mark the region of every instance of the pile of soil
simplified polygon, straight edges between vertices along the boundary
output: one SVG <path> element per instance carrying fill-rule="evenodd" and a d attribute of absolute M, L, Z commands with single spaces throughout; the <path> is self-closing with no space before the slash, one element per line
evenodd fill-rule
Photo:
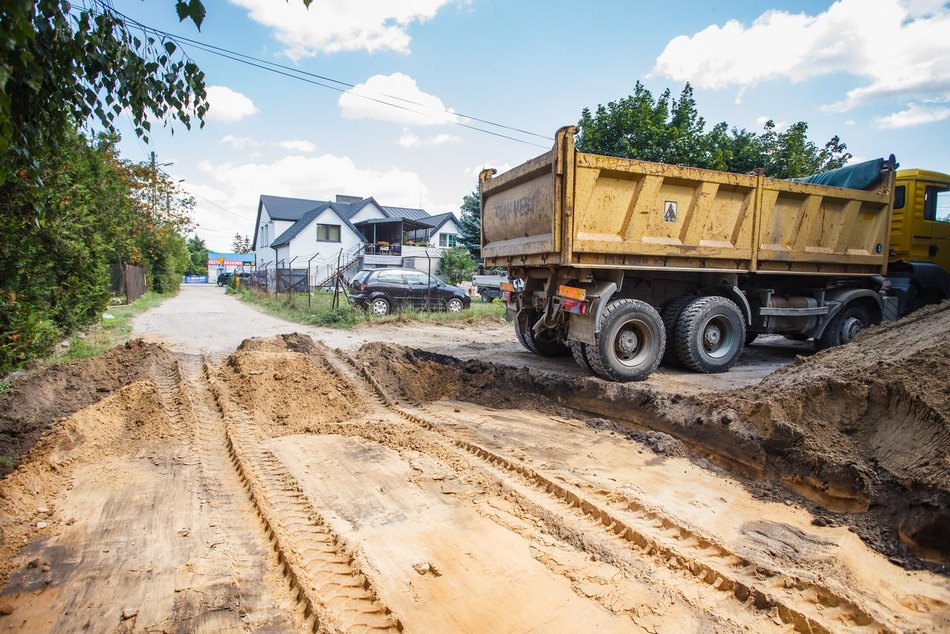
<path fill-rule="evenodd" d="M 176 357 L 160 345 L 132 339 L 124 345 L 118 346 L 97 357 L 49 368 L 38 374 L 20 380 L 10 389 L 0 394 L 0 455 L 14 459 L 12 464 L 7 462 L 0 466 L 0 474 L 5 475 L 14 468 L 20 456 L 28 452 L 42 434 L 53 427 L 57 421 L 95 403 L 123 387 L 147 377 L 163 375 L 173 371 Z"/>
<path fill-rule="evenodd" d="M 872 546 L 907 566 L 944 569 L 950 556 L 950 421 L 950 301 L 865 331 L 851 344 L 815 355 L 775 372 L 755 387 L 718 394 L 683 395 L 659 392 L 644 384 L 614 384 L 587 377 L 569 378 L 526 367 L 512 368 L 481 361 L 466 361 L 386 344 L 366 344 L 358 357 L 381 384 L 414 400 L 459 399 L 494 407 L 566 407 L 595 417 L 590 424 L 602 426 L 605 418 L 636 430 L 662 432 L 682 441 L 697 459 L 708 460 L 749 481 L 751 487 L 764 495 L 789 496 L 788 489 L 804 497 L 820 516 L 815 521 L 847 523 Z"/>
<path fill-rule="evenodd" d="M 229 356 L 222 373 L 230 394 L 247 410 L 264 415 L 258 422 L 257 429 L 266 431 L 267 435 L 274 436 L 298 433 L 309 425 L 340 421 L 360 417 L 365 410 L 363 401 L 348 383 L 331 370 L 323 354 L 323 348 L 308 337 L 296 334 L 267 338 L 255 338 L 244 341 L 237 351 Z"/>

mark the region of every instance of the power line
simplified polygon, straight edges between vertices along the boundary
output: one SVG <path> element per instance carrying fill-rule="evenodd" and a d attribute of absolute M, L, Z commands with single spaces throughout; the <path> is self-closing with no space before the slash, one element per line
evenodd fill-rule
<path fill-rule="evenodd" d="M 443 109 L 439 115 L 429 112 L 421 111 L 365 94 L 348 90 L 356 87 L 354 84 L 260 59 L 232 50 L 208 44 L 146 25 L 117 10 L 108 7 L 100 0 L 96 1 L 104 10 L 112 12 L 146 32 L 154 34 L 177 43 L 184 50 L 180 43 L 185 42 L 199 50 L 269 72 L 338 92 L 350 94 L 382 105 L 433 118 L 448 115 L 454 117 L 460 117 L 494 127 L 549 140 L 548 136 L 479 118 Z M 449 124 L 544 149 L 549 147 L 519 138 L 467 124 L 457 120 L 447 120 Z M 397 96 L 376 93 L 378 96 L 396 100 L 431 110 L 430 106 Z M 329 82 L 336 85 L 330 85 L 323 82 Z"/>

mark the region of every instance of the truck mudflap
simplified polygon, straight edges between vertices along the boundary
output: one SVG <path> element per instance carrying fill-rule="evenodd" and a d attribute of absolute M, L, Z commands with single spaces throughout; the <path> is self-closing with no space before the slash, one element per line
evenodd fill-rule
<path fill-rule="evenodd" d="M 607 304 L 619 288 L 614 281 L 600 281 L 590 283 L 575 284 L 571 286 L 584 289 L 586 297 L 587 307 L 584 313 L 572 312 L 568 324 L 568 339 L 596 346 L 596 335 L 600 329 L 602 313 Z"/>

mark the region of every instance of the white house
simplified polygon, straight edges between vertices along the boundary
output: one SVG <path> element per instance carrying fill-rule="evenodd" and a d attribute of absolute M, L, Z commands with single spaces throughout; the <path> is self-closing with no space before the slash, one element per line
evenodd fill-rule
<path fill-rule="evenodd" d="M 337 269 L 338 263 L 347 267 L 347 272 L 382 266 L 411 266 L 424 270 L 437 266 L 441 250 L 456 245 L 460 231 L 458 222 L 452 212 L 431 216 L 422 209 L 383 206 L 373 199 L 338 195 L 334 202 L 261 195 L 259 203 L 253 245 L 259 268 L 289 268 L 310 270 L 311 284 L 320 285 Z"/>

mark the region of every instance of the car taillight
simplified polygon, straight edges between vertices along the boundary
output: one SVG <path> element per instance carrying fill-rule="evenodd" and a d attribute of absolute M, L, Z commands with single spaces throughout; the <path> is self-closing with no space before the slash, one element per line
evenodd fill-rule
<path fill-rule="evenodd" d="M 365 292 L 366 291 L 368 290 L 368 284 L 364 282 L 364 283 L 361 284 L 360 289 L 360 290 Z"/>

